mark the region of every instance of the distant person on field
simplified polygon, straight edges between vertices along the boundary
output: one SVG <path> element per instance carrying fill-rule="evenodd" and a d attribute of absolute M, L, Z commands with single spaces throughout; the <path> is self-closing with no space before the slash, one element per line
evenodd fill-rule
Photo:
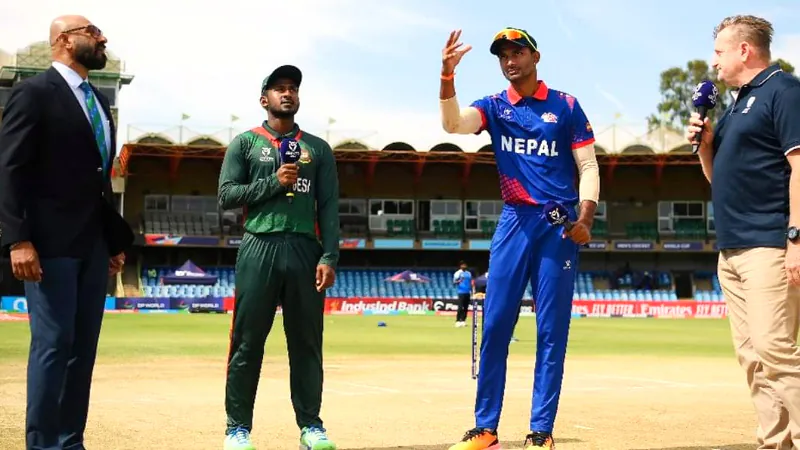
<path fill-rule="evenodd" d="M 643 274 L 638 287 L 641 290 L 652 290 L 654 286 L 654 281 L 652 276 L 649 271 L 645 271 Z"/>
<path fill-rule="evenodd" d="M 512 328 L 512 332 L 511 343 L 517 342 L 520 340 L 515 336 L 515 332 L 521 313 L 521 309 L 522 303 L 520 300 L 520 303 L 518 307 L 516 316 Z"/>
<path fill-rule="evenodd" d="M 468 309 L 471 301 L 474 288 L 474 281 L 471 273 L 468 269 L 467 263 L 461 260 L 459 269 L 454 273 L 453 282 L 457 289 L 458 299 L 458 307 L 455 325 L 457 327 L 462 327 L 466 326 L 466 318 Z"/>

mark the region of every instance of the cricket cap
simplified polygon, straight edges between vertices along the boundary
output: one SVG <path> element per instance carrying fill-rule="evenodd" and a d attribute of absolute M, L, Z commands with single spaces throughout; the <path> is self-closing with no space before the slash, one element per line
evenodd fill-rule
<path fill-rule="evenodd" d="M 261 86 L 261 91 L 262 93 L 273 85 L 278 79 L 288 79 L 295 83 L 299 87 L 302 81 L 302 72 L 296 66 L 290 65 L 282 65 L 274 70 L 271 74 L 264 79 Z"/>
<path fill-rule="evenodd" d="M 538 51 L 538 45 L 526 30 L 511 27 L 507 27 L 495 34 L 490 47 L 490 52 L 494 55 L 498 56 L 500 47 L 504 42 L 509 42 L 523 47 L 527 47 L 534 51 Z"/>

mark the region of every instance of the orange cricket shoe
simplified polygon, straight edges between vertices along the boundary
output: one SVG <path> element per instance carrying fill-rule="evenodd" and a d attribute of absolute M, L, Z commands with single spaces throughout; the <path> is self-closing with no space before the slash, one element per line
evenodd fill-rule
<path fill-rule="evenodd" d="M 555 444 L 553 438 L 549 433 L 534 432 L 527 435 L 524 445 L 524 450 L 548 449 L 549 450 L 555 449 Z"/>
<path fill-rule="evenodd" d="M 501 450 L 501 446 L 496 431 L 482 428 L 474 428 L 474 429 L 467 431 L 460 442 L 450 447 L 449 450 Z"/>

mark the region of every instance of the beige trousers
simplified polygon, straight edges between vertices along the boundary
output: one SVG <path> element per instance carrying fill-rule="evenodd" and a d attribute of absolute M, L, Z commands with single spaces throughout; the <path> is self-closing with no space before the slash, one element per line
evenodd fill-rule
<path fill-rule="evenodd" d="M 785 250 L 774 248 L 754 248 L 738 250 L 722 250 L 718 262 L 718 276 L 728 309 L 734 347 L 739 363 L 745 371 L 751 397 L 756 410 L 758 425 L 756 436 L 759 449 L 777 449 L 781 450 L 800 449 L 800 350 L 797 345 L 798 328 L 800 324 L 800 288 L 789 286 L 784 267 Z"/>

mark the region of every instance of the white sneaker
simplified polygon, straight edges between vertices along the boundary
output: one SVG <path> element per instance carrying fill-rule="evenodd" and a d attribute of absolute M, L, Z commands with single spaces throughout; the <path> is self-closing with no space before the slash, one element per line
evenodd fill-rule
<path fill-rule="evenodd" d="M 241 427 L 230 431 L 227 435 L 224 442 L 224 450 L 256 450 L 250 439 L 250 432 Z"/>

